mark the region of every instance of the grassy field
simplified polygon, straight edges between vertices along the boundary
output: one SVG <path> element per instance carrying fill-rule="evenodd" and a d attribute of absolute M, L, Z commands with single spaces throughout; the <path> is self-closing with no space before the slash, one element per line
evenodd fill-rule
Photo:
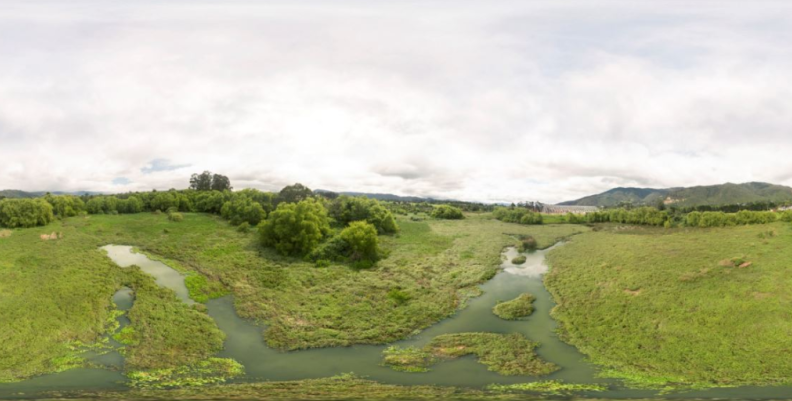
<path fill-rule="evenodd" d="M 581 392 L 603 391 L 603 387 L 595 385 L 572 385 L 554 381 L 530 383 L 523 385 L 494 386 L 484 391 L 461 388 L 421 385 L 407 386 L 384 384 L 351 375 L 342 375 L 329 378 L 294 381 L 277 381 L 247 384 L 233 384 L 171 390 L 132 390 L 127 392 L 60 394 L 55 394 L 53 398 L 67 397 L 74 401 L 85 400 L 172 400 L 176 399 L 193 400 L 370 400 L 435 400 L 439 399 L 464 400 L 512 400 L 543 401 L 549 399 L 544 394 L 554 394 L 563 395 L 563 401 L 593 401 L 593 399 L 574 397 L 573 394 Z"/>
<path fill-rule="evenodd" d="M 0 321 L 10 323 L 0 326 L 0 381 L 11 381 L 82 365 L 79 354 L 82 345 L 96 344 L 113 326 L 115 313 L 110 296 L 125 283 L 136 289 L 136 306 L 129 312 L 132 325 L 125 333 L 129 370 L 181 368 L 199 365 L 220 346 L 222 335 L 200 310 L 191 309 L 175 301 L 175 296 L 149 286 L 144 279 L 116 266 L 97 247 L 108 244 L 132 245 L 199 279 L 188 280 L 191 292 L 204 294 L 200 298 L 233 292 L 239 315 L 268 324 L 264 337 L 270 345 L 285 349 L 348 345 L 356 343 L 383 343 L 401 339 L 454 313 L 470 297 L 479 293 L 477 284 L 493 276 L 500 262 L 501 249 L 516 242 L 515 236 L 533 235 L 541 247 L 551 246 L 556 240 L 588 229 L 580 226 L 521 226 L 473 216 L 461 221 L 399 221 L 401 233 L 380 238 L 389 257 L 370 270 L 357 271 L 341 264 L 320 268 L 297 259 L 283 257 L 259 245 L 255 233 L 241 233 L 216 216 L 187 213 L 183 222 L 170 222 L 164 214 L 146 214 L 76 217 L 41 228 L 12 230 L 0 239 Z M 60 239 L 42 240 L 40 235 L 61 232 Z M 191 337 L 195 331 L 206 335 Z"/>
<path fill-rule="evenodd" d="M 775 223 L 766 225 L 705 229 L 667 229 L 644 227 L 603 226 L 597 231 L 578 235 L 566 245 L 551 252 L 548 257 L 551 271 L 544 280 L 558 304 L 553 313 L 563 329 L 563 335 L 596 363 L 606 367 L 605 375 L 625 378 L 636 384 L 651 386 L 724 386 L 778 384 L 792 381 L 792 309 L 792 274 L 792 225 Z"/>

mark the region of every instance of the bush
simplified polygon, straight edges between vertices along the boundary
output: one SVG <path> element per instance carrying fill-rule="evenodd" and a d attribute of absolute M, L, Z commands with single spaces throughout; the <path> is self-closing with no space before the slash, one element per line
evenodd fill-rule
<path fill-rule="evenodd" d="M 373 225 L 379 233 L 390 234 L 398 231 L 398 227 L 391 212 L 384 207 L 380 202 L 375 199 L 371 199 L 364 197 L 353 197 L 342 195 L 332 201 L 329 207 L 329 215 L 339 223 L 343 225 L 346 225 L 354 221 L 365 221 Z"/>
<path fill-rule="evenodd" d="M 241 233 L 246 233 L 248 232 L 250 228 L 250 224 L 246 221 L 244 222 L 243 222 L 237 226 L 237 231 Z"/>
<path fill-rule="evenodd" d="M 171 213 L 168 215 L 168 219 L 173 222 L 179 222 L 183 221 L 184 217 L 183 214 L 182 214 L 178 212 L 173 212 L 175 213 Z"/>
<path fill-rule="evenodd" d="M 364 261 L 375 262 L 378 260 L 378 242 L 377 231 L 372 224 L 362 221 L 352 223 L 340 233 L 339 237 L 347 244 L 349 251 L 349 257 L 352 262 Z"/>
<path fill-rule="evenodd" d="M 511 223 L 528 224 L 543 224 L 543 218 L 541 214 L 524 208 L 515 208 L 497 207 L 493 212 L 493 216 L 498 220 Z"/>
<path fill-rule="evenodd" d="M 53 208 L 48 202 L 42 199 L 4 199 L 0 201 L 0 226 L 4 226 L 9 228 L 26 227 L 43 226 L 48 224 L 54 220 Z"/>
<path fill-rule="evenodd" d="M 542 214 L 533 212 L 529 212 L 527 213 L 521 217 L 520 222 L 521 224 L 532 225 L 536 225 L 544 223 L 543 222 Z"/>
<path fill-rule="evenodd" d="M 528 252 L 536 250 L 538 246 L 536 239 L 531 236 L 527 236 L 527 237 L 522 238 L 520 242 L 519 249 L 522 252 Z"/>
<path fill-rule="evenodd" d="M 244 196 L 240 196 L 231 201 L 225 202 L 221 210 L 221 216 L 229 221 L 233 225 L 238 225 L 243 222 L 247 222 L 251 225 L 258 225 L 266 216 L 264 209 L 260 204 Z"/>
<path fill-rule="evenodd" d="M 516 257 L 511 260 L 511 263 L 516 265 L 520 265 L 526 262 L 527 259 L 525 255 L 521 255 Z"/>
<path fill-rule="evenodd" d="M 461 209 L 452 206 L 446 205 L 439 205 L 434 208 L 431 214 L 432 218 L 443 219 L 464 219 L 464 215 Z"/>
<path fill-rule="evenodd" d="M 289 203 L 283 202 L 258 226 L 262 245 L 273 247 L 280 253 L 284 255 L 302 255 L 310 252 L 317 247 L 323 238 L 330 233 L 329 219 L 325 207 L 314 198 L 309 198 L 296 203 Z"/>

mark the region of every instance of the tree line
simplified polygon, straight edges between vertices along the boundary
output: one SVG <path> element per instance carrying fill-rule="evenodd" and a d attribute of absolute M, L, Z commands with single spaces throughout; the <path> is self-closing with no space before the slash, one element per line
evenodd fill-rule
<path fill-rule="evenodd" d="M 583 214 L 567 213 L 564 218 L 565 222 L 575 224 L 613 223 L 667 227 L 719 227 L 743 225 L 764 224 L 779 221 L 792 222 L 792 211 L 777 212 L 767 211 L 743 210 L 731 213 L 720 211 L 691 211 L 687 213 L 669 209 L 664 210 L 654 207 L 643 206 L 629 209 L 625 208 L 609 209 Z M 518 208 L 498 207 L 493 213 L 493 217 L 501 221 L 522 224 L 543 224 L 542 215 L 526 208 Z"/>

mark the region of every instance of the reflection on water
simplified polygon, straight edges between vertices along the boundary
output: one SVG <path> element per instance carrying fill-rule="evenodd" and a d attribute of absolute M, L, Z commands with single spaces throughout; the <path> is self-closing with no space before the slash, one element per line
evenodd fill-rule
<path fill-rule="evenodd" d="M 185 277 L 177 271 L 161 262 L 149 259 L 146 255 L 138 253 L 133 253 L 131 246 L 108 245 L 101 248 L 106 251 L 109 257 L 117 264 L 121 267 L 128 267 L 134 265 L 140 267 L 142 271 L 154 277 L 159 286 L 172 289 L 180 299 L 186 303 L 191 305 L 195 303 L 190 297 L 184 281 Z"/>

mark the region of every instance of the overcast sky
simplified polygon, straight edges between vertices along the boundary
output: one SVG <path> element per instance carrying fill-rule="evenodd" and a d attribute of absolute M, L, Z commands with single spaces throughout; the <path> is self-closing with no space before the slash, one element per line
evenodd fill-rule
<path fill-rule="evenodd" d="M 233 1 L 123 0 L 78 1 L 0 0 L 0 189 L 128 191 L 187 187 L 190 174 L 207 170 L 229 175 L 235 188 L 275 190 L 297 181 L 314 188 L 442 197 L 482 201 L 565 201 L 618 186 L 665 187 L 755 181 L 792 185 L 792 2 L 786 1 L 498 1 L 334 1 Z"/>

